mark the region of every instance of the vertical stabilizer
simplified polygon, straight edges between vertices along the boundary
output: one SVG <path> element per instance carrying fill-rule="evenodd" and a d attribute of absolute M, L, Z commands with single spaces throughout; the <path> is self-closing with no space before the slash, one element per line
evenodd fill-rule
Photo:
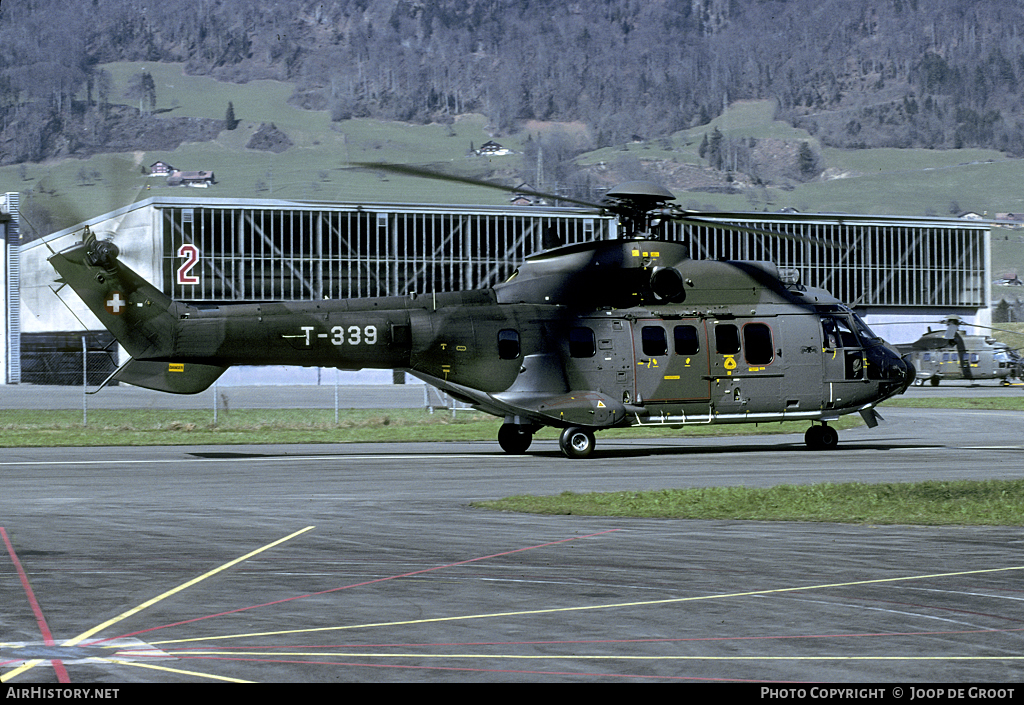
<path fill-rule="evenodd" d="M 72 288 L 105 327 L 110 330 L 118 342 L 133 358 L 115 374 L 114 378 L 137 386 L 177 393 L 195 393 L 207 388 L 227 368 L 215 365 L 186 363 L 174 360 L 175 344 L 181 319 L 189 308 L 173 300 L 118 260 L 118 247 L 111 242 L 98 240 L 87 230 L 83 242 L 50 257 L 49 261 L 61 276 L 61 280 Z"/>

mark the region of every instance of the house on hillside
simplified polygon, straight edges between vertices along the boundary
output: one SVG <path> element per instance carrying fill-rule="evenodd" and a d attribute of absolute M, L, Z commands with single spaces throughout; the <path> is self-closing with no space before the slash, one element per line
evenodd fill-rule
<path fill-rule="evenodd" d="M 170 186 L 185 186 L 206 188 L 216 183 L 214 172 L 210 171 L 174 171 L 167 177 L 167 184 Z"/>
<path fill-rule="evenodd" d="M 488 141 L 482 145 L 476 152 L 477 155 L 482 156 L 501 156 L 510 155 L 514 153 L 513 151 L 494 141 Z"/>
<path fill-rule="evenodd" d="M 541 199 L 536 196 L 530 186 L 524 182 L 518 185 L 513 192 L 513 196 L 510 200 L 511 205 L 524 206 L 528 206 L 537 204 L 541 204 Z"/>
<path fill-rule="evenodd" d="M 1018 225 L 1024 222 L 1024 214 L 1006 212 L 1008 213 L 997 213 L 994 220 L 1005 221 Z"/>
<path fill-rule="evenodd" d="M 175 167 L 163 161 L 155 161 L 149 168 L 149 176 L 162 176 L 166 177 L 176 171 Z"/>

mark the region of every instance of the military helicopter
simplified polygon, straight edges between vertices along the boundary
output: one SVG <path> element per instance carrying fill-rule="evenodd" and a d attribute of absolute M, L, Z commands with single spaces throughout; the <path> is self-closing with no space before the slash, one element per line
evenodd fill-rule
<path fill-rule="evenodd" d="M 895 345 L 898 349 L 908 357 L 917 371 L 915 383 L 920 385 L 927 381 L 933 386 L 938 386 L 942 380 L 966 380 L 973 381 L 997 379 L 1005 386 L 1018 385 L 1024 386 L 1024 360 L 1016 349 L 987 335 L 967 335 L 962 320 L 957 316 L 947 316 L 940 321 L 944 329 L 932 331 L 931 327 L 915 342 Z"/>
<path fill-rule="evenodd" d="M 117 246 L 86 231 L 82 242 L 48 258 L 51 264 L 132 357 L 111 376 L 128 384 L 175 393 L 200 393 L 232 365 L 291 365 L 402 369 L 479 410 L 503 419 L 496 438 L 505 453 L 525 454 L 538 428 L 561 427 L 559 446 L 567 458 L 588 458 L 595 448 L 595 431 L 622 426 L 672 427 L 807 420 L 806 446 L 816 449 L 835 448 L 839 434 L 828 422 L 858 411 L 869 426 L 877 426 L 876 404 L 907 389 L 915 377 L 914 366 L 872 332 L 852 310 L 824 290 L 785 282 L 770 262 L 692 260 L 685 243 L 661 239 L 662 224 L 668 220 L 757 232 L 741 225 L 729 225 L 671 205 L 673 194 L 655 183 L 631 182 L 609 190 L 601 204 L 562 198 L 616 215 L 625 237 L 560 246 L 529 256 L 507 281 L 479 290 L 416 296 L 277 303 L 239 303 L 204 309 L 174 301 L 122 263 Z M 435 178 L 464 179 L 408 167 L 390 166 L 392 170 Z M 771 231 L 774 236 L 805 239 Z"/>

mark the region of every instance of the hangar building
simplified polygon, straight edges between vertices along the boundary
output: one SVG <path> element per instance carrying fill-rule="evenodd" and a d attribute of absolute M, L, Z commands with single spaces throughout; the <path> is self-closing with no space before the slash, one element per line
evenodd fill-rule
<path fill-rule="evenodd" d="M 127 264 L 174 298 L 198 304 L 243 301 L 292 300 L 416 294 L 478 288 L 506 279 L 526 256 L 558 244 L 617 237 L 615 219 L 583 209 L 524 206 L 485 207 L 174 197 L 148 198 L 39 240 L 17 245 L 17 194 L 8 194 L 1 210 L 11 215 L 1 224 L 6 253 L 0 284 L 5 299 L 3 382 L 81 384 L 80 361 L 72 365 L 74 376 L 60 372 L 62 357 L 82 355 L 84 333 L 91 351 L 110 345 L 110 337 L 72 291 L 60 288 L 46 257 L 79 241 L 86 224 L 102 239 L 113 238 Z M 801 214 L 750 214 L 747 233 L 715 228 L 666 224 L 668 239 L 689 238 L 693 257 L 773 261 L 782 270 L 794 271 L 804 284 L 823 287 L 862 313 L 870 324 L 909 319 L 931 323 L 953 312 L 971 324 L 990 325 L 990 237 L 988 224 L 964 221 L 898 220 L 843 215 L 842 220 Z M 122 355 L 97 353 L 89 383 L 99 383 L 125 359 Z M 896 343 L 915 339 L 922 330 L 912 326 L 888 326 L 880 333 Z M 774 236 L 775 232 L 815 237 L 815 245 Z"/>

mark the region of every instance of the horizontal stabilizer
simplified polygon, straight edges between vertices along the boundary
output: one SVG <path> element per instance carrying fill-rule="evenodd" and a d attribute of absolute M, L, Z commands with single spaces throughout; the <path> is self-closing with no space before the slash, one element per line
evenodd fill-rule
<path fill-rule="evenodd" d="M 181 394 L 193 394 L 206 390 L 225 371 L 226 367 L 202 364 L 141 360 L 131 359 L 112 376 L 114 380 L 141 387 L 160 391 Z"/>

